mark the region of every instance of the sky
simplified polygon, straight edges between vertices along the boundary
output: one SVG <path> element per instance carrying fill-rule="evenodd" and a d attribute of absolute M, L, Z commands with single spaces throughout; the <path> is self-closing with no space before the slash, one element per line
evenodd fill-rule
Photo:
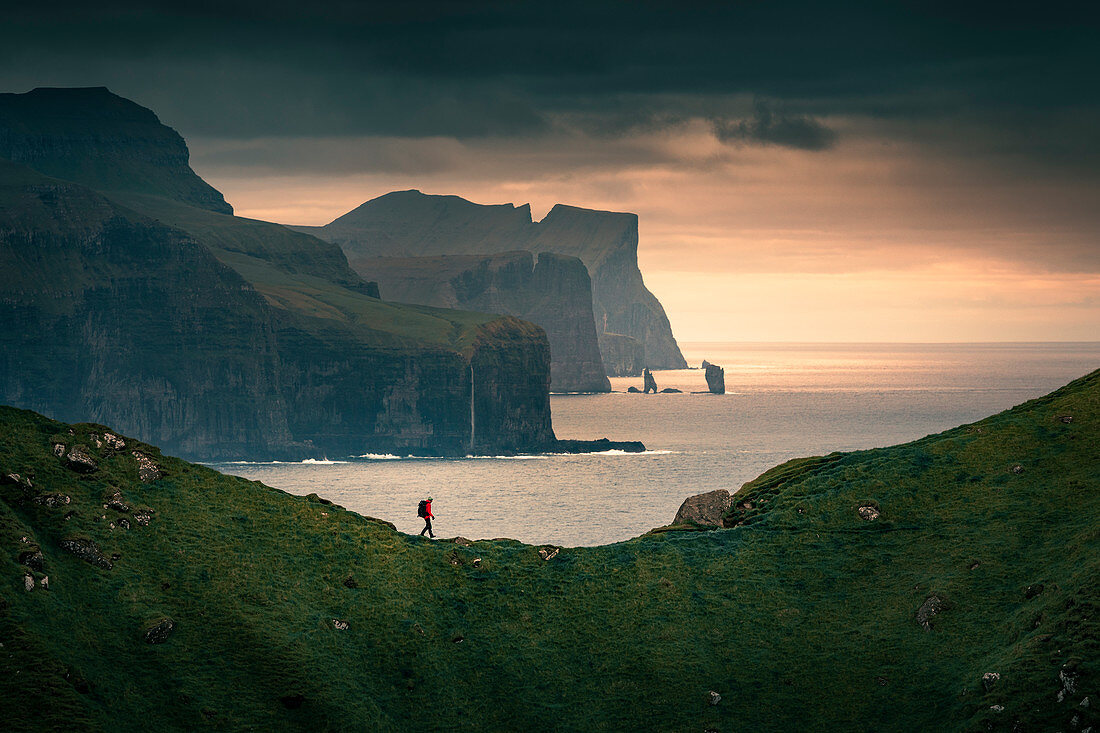
<path fill-rule="evenodd" d="M 848 2 L 516 2 L 237 2 L 158 4 L 109 1 L 95 4 L 63 2 L 7 8 L 0 29 L 0 91 L 22 92 L 38 86 L 104 86 L 150 108 L 188 140 L 194 170 L 224 193 L 239 215 L 297 224 L 322 224 L 384 192 L 411 188 L 488 203 L 530 203 L 537 218 L 558 202 L 639 214 L 641 270 L 682 341 L 1028 341 L 1100 339 L 1100 12 L 1076 3 Z"/>

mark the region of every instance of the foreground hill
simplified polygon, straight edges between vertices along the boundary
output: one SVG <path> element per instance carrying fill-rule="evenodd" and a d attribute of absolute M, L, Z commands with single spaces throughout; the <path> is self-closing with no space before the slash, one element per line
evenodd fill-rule
<path fill-rule="evenodd" d="M 637 263 L 638 219 L 636 214 L 588 210 L 559 204 L 540 222 L 533 222 L 529 205 L 478 205 L 456 196 L 426 195 L 416 190 L 392 192 L 367 202 L 323 227 L 296 227 L 342 246 L 353 264 L 377 257 L 433 257 L 441 255 L 483 255 L 525 250 L 535 253 L 548 252 L 580 258 L 591 276 L 593 313 L 603 364 L 610 376 L 638 375 L 644 366 L 657 369 L 674 369 L 686 366 L 661 304 L 645 286 Z M 359 270 L 366 277 L 377 277 L 364 267 Z"/>
<path fill-rule="evenodd" d="M 393 451 L 439 454 L 541 450 L 555 446 L 549 411 L 549 345 L 541 328 L 515 318 L 381 302 L 376 285 L 355 274 L 338 246 L 275 224 L 232 216 L 223 199 L 188 167 L 185 142 L 148 110 L 103 89 L 53 89 L 0 97 L 0 150 L 27 165 L 0 158 L 0 372 L 0 401 L 70 419 L 92 417 L 195 458 L 287 457 Z"/>
<path fill-rule="evenodd" d="M 596 548 L 537 548 L 507 540 L 431 543 L 313 497 L 301 498 L 181 461 L 96 425 L 64 425 L 18 409 L 0 408 L 0 642 L 0 717 L 6 730 L 80 729 L 659 730 L 1084 730 L 1096 724 L 1100 648 L 1100 371 L 1054 393 L 984 420 L 901 446 L 792 461 L 745 485 L 720 531 L 667 528 L 630 541 Z"/>

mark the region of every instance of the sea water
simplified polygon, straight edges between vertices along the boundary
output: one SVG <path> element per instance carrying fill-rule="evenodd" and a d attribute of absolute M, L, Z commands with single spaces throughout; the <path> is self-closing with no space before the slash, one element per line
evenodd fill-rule
<path fill-rule="evenodd" d="M 498 538 L 571 546 L 604 544 L 624 540 L 671 521 L 684 497 L 724 487 L 732 492 L 770 467 L 792 458 L 896 444 L 971 422 L 1039 396 L 1100 367 L 1100 343 L 988 344 L 790 344 L 682 343 L 685 358 L 696 368 L 703 359 L 724 366 L 727 395 L 691 394 L 707 389 L 701 369 L 654 372 L 658 388 L 680 388 L 682 394 L 626 394 L 628 386 L 641 387 L 641 378 L 612 379 L 613 393 L 600 395 L 553 395 L 551 401 L 554 429 L 561 438 L 640 440 L 650 449 L 646 453 L 426 459 L 387 455 L 319 456 L 301 463 L 216 463 L 213 467 L 297 494 L 316 493 L 361 514 L 387 519 L 403 532 L 418 533 L 424 524 L 415 516 L 419 499 L 432 495 L 436 534 L 441 537 Z"/>

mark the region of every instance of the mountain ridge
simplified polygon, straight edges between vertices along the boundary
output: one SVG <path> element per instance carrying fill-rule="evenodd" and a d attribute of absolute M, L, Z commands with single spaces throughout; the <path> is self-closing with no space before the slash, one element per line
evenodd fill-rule
<path fill-rule="evenodd" d="M 511 204 L 481 205 L 453 195 L 429 195 L 413 189 L 390 193 L 368 201 L 322 227 L 294 227 L 340 245 L 353 263 L 372 257 L 400 257 L 454 255 L 489 255 L 518 250 L 555 253 L 577 257 L 586 265 L 592 284 L 593 317 L 606 373 L 612 376 L 636 375 L 645 365 L 655 368 L 682 368 L 686 366 L 661 303 L 646 287 L 637 263 L 638 221 L 637 214 L 593 210 L 557 203 L 540 222 L 531 219 L 529 205 L 516 206 Z M 365 269 L 360 274 L 367 278 L 375 277 Z"/>

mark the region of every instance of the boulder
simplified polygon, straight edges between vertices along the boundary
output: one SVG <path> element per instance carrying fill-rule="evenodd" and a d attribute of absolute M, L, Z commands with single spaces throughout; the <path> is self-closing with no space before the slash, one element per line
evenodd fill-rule
<path fill-rule="evenodd" d="M 866 521 L 874 521 L 881 515 L 878 509 L 872 505 L 863 505 L 858 507 L 858 513 L 861 518 Z"/>
<path fill-rule="evenodd" d="M 159 467 L 154 463 L 150 457 L 143 453 L 138 451 L 133 451 L 133 455 L 137 462 L 139 479 L 144 483 L 150 483 L 156 481 L 162 476 Z"/>
<path fill-rule="evenodd" d="M 34 576 L 28 573 L 24 575 L 24 587 L 26 592 L 29 592 L 33 590 L 35 586 L 35 581 Z"/>
<path fill-rule="evenodd" d="M 682 390 L 675 388 L 668 388 L 661 389 L 659 393 L 665 394 L 678 393 L 682 393 Z"/>
<path fill-rule="evenodd" d="M 71 502 L 71 498 L 67 495 L 60 493 L 53 493 L 36 496 L 33 502 L 51 508 L 57 508 L 61 506 L 67 505 Z"/>
<path fill-rule="evenodd" d="M 24 477 L 20 474 L 16 473 L 10 473 L 8 474 L 0 475 L 0 484 L 11 484 L 19 486 L 26 492 L 33 488 L 33 484 L 29 477 Z"/>
<path fill-rule="evenodd" d="M 115 450 L 121 450 L 125 448 L 126 444 L 122 438 L 109 432 L 105 432 L 103 438 L 108 447 Z"/>
<path fill-rule="evenodd" d="M 152 620 L 146 623 L 144 628 L 143 637 L 146 643 L 151 644 L 160 644 L 166 641 L 174 630 L 174 622 L 171 618 L 165 617 L 162 617 Z"/>
<path fill-rule="evenodd" d="M 716 365 L 705 362 L 705 376 L 709 391 L 714 394 L 725 394 L 724 369 Z"/>
<path fill-rule="evenodd" d="M 933 594 L 927 598 L 916 612 L 916 620 L 921 627 L 928 631 L 934 630 L 931 623 L 932 618 L 945 609 L 945 602 L 938 596 Z"/>
<path fill-rule="evenodd" d="M 993 688 L 1000 679 L 1001 675 L 996 672 L 988 672 L 983 674 L 982 679 L 983 688 L 988 692 Z"/>
<path fill-rule="evenodd" d="M 82 445 L 76 445 L 69 449 L 64 458 L 66 465 L 72 470 L 83 473 L 88 473 L 97 470 L 98 465 L 94 458 L 88 453 L 88 449 Z"/>
<path fill-rule="evenodd" d="M 19 563 L 39 572 L 45 572 L 45 555 L 37 548 L 25 551 L 19 554 Z"/>
<path fill-rule="evenodd" d="M 733 505 L 733 497 L 727 489 L 719 489 L 713 491 L 689 497 L 682 503 L 673 520 L 673 524 L 693 523 L 707 525 L 721 526 L 725 515 Z"/>
<path fill-rule="evenodd" d="M 335 630 L 344 631 L 348 630 L 349 626 L 349 622 L 345 620 L 336 619 L 332 619 L 333 626 Z"/>
<path fill-rule="evenodd" d="M 721 696 L 718 692 L 711 690 L 713 691 L 709 691 L 709 701 L 710 705 L 714 706 L 718 705 L 721 700 Z"/>
<path fill-rule="evenodd" d="M 60 541 L 59 546 L 87 563 L 109 570 L 113 567 L 112 562 L 102 554 L 97 544 L 91 539 L 84 537 L 66 537 Z"/>
<path fill-rule="evenodd" d="M 552 559 L 559 554 L 561 548 L 549 547 L 539 549 L 538 554 L 543 560 L 548 561 Z"/>
<path fill-rule="evenodd" d="M 140 525 L 144 526 L 148 526 L 151 520 L 153 513 L 152 509 L 141 509 L 134 511 L 133 516 L 135 522 Z"/>
<path fill-rule="evenodd" d="M 643 392 L 647 394 L 651 393 L 657 393 L 658 391 L 657 385 L 651 372 L 648 367 L 643 369 L 643 375 L 644 387 Z"/>
<path fill-rule="evenodd" d="M 634 386 L 629 386 L 627 390 L 628 393 L 641 393 L 641 390 Z"/>
<path fill-rule="evenodd" d="M 103 507 L 105 509 L 110 509 L 124 513 L 130 511 L 130 507 L 126 504 L 120 491 L 117 489 L 105 497 Z"/>

